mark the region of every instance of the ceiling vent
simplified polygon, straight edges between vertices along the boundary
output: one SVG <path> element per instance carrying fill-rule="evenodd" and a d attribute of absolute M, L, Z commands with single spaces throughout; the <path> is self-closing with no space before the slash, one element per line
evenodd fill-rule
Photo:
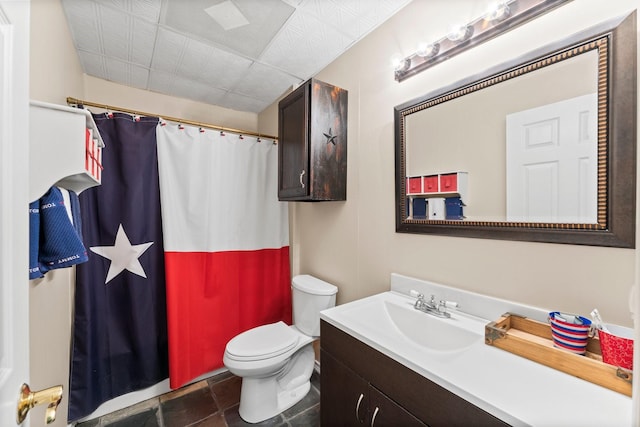
<path fill-rule="evenodd" d="M 226 31 L 244 26 L 249 24 L 249 22 L 239 9 L 235 5 L 231 0 L 228 0 L 205 9 L 204 10 L 208 15 Z"/>

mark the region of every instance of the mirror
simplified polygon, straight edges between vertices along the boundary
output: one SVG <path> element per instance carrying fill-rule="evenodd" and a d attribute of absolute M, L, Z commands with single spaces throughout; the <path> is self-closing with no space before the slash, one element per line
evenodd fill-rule
<path fill-rule="evenodd" d="M 465 80 L 395 107 L 396 182 L 396 231 L 401 232 L 439 234 L 454 236 L 635 248 L 636 119 L 636 11 L 605 23 Z"/>

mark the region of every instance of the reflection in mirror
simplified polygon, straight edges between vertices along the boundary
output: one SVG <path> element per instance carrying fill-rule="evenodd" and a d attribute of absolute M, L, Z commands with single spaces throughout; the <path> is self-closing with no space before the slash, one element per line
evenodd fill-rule
<path fill-rule="evenodd" d="M 597 51 L 592 50 L 566 60 L 427 108 L 406 117 L 406 177 L 424 176 L 455 171 L 467 172 L 468 188 L 463 209 L 465 221 L 492 221 L 596 223 L 597 195 Z M 418 195 L 410 195 L 412 205 L 422 204 Z M 427 190 L 423 195 L 427 205 L 432 196 Z M 582 185 L 581 191 L 574 190 Z"/>
<path fill-rule="evenodd" d="M 635 245 L 635 201 L 636 43 L 635 16 L 634 12 L 626 17 L 612 21 L 475 77 L 396 107 L 396 191 L 397 231 L 454 235 L 460 236 L 630 247 Z"/>

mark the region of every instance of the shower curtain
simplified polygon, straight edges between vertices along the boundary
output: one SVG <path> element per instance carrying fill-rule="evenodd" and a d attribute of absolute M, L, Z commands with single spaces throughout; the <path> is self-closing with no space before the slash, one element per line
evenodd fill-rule
<path fill-rule="evenodd" d="M 127 114 L 93 114 L 99 131 L 104 141 L 102 185 L 85 190 L 79 195 L 83 240 L 87 250 L 88 262 L 76 266 L 75 301 L 69 394 L 68 421 L 75 421 L 90 414 L 103 402 L 124 394 L 151 386 L 167 378 L 168 374 L 164 263 L 156 139 L 157 117 L 134 118 Z"/>
<path fill-rule="evenodd" d="M 204 373 L 223 367 L 222 359 L 226 343 L 238 333 L 259 325 L 279 321 L 291 322 L 291 302 L 287 204 L 277 201 L 277 147 L 273 141 L 170 123 L 165 123 L 157 132 L 166 276 L 170 387 L 176 388 Z"/>

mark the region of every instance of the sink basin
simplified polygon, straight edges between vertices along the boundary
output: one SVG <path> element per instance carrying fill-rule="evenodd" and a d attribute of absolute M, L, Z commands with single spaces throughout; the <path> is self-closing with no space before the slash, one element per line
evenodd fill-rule
<path fill-rule="evenodd" d="M 484 327 L 487 321 L 451 310 L 451 318 L 443 319 L 414 309 L 413 305 L 414 299 L 404 295 L 391 292 L 386 292 L 326 310 L 321 316 L 338 322 L 349 331 L 374 346 L 399 349 L 419 357 L 427 350 L 434 355 L 455 352 L 459 353 L 477 343 L 484 346 Z"/>
<path fill-rule="evenodd" d="M 468 329 L 466 322 L 455 314 L 450 318 L 444 319 L 416 310 L 410 302 L 402 304 L 389 301 L 384 301 L 385 310 L 394 325 L 402 335 L 417 344 L 430 350 L 443 351 L 453 351 L 465 349 L 479 341 L 484 340 L 483 335 Z"/>

